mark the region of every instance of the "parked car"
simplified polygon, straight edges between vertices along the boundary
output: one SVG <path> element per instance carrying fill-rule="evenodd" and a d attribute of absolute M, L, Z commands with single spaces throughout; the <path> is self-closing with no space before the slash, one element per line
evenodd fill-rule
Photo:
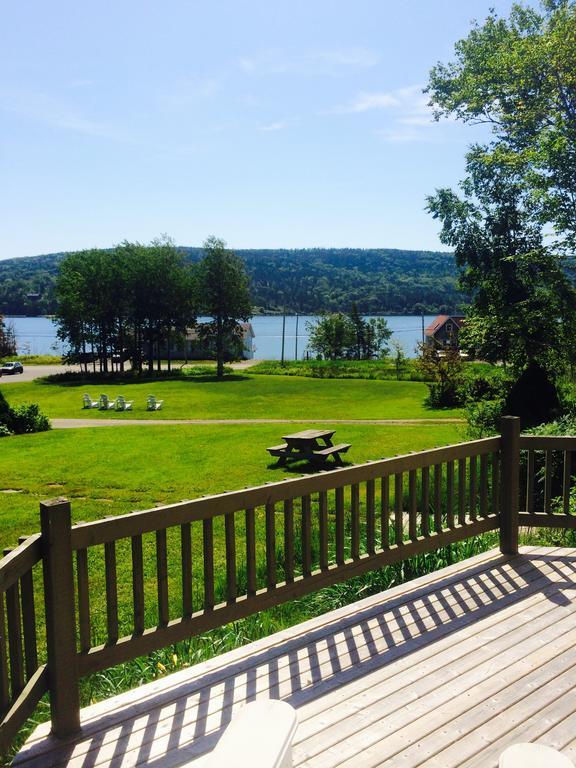
<path fill-rule="evenodd" d="M 6 362 L 0 365 L 0 375 L 23 374 L 23 365 L 19 362 Z"/>

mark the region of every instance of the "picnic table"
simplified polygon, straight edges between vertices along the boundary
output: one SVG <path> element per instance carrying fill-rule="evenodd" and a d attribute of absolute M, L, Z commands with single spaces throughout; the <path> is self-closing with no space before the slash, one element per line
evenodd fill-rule
<path fill-rule="evenodd" d="M 278 457 L 278 466 L 286 465 L 287 461 L 298 461 L 305 460 L 318 464 L 325 464 L 331 455 L 335 464 L 342 466 L 343 462 L 340 454 L 347 452 L 351 445 L 346 443 L 334 445 L 332 440 L 335 430 L 321 430 L 310 429 L 283 436 L 284 443 L 267 448 L 270 455 Z"/>

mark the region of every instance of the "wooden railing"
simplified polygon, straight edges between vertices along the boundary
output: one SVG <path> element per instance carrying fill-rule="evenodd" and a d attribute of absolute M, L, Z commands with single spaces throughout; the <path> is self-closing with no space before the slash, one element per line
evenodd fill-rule
<path fill-rule="evenodd" d="M 47 665 L 39 663 L 38 645 L 41 640 L 41 622 L 36 622 L 37 607 L 35 597 L 37 590 L 36 566 L 41 562 L 41 536 L 37 534 L 22 541 L 15 550 L 4 550 L 4 556 L 0 564 L 0 751 L 5 753 L 22 724 L 33 712 L 40 699 L 48 689 Z"/>
<path fill-rule="evenodd" d="M 70 505 L 64 499 L 41 503 L 41 531 L 0 562 L 0 590 L 8 615 L 8 636 L 0 632 L 0 657 L 3 715 L 0 731 L 4 748 L 48 686 L 54 734 L 62 737 L 79 730 L 79 683 L 80 678 L 365 572 L 498 528 L 502 553 L 516 554 L 519 524 L 574 526 L 570 500 L 572 489 L 571 458 L 576 438 L 520 438 L 518 419 L 506 418 L 501 436 L 374 462 L 72 526 Z M 37 666 L 35 637 L 43 638 L 34 618 L 31 571 L 42 559 L 47 665 Z M 564 456 L 559 482 L 556 453 Z M 21 594 L 22 612 L 16 606 Z M 560 481 L 559 503 L 555 496 Z"/>

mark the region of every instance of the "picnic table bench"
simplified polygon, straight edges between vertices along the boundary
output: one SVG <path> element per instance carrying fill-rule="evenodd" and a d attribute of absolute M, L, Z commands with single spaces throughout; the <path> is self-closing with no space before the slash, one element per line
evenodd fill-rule
<path fill-rule="evenodd" d="M 343 465 L 341 454 L 348 451 L 351 445 L 345 443 L 334 445 L 332 440 L 335 430 L 319 430 L 309 429 L 283 436 L 284 443 L 267 448 L 269 454 L 278 458 L 278 466 L 286 465 L 287 461 L 298 461 L 305 460 L 318 464 L 325 464 L 331 455 L 336 465 Z"/>

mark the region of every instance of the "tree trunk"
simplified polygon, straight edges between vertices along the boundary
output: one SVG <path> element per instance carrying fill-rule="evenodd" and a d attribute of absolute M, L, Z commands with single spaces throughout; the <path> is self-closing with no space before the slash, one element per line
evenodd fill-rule
<path fill-rule="evenodd" d="M 216 324 L 216 347 L 217 369 L 217 377 L 221 379 L 224 375 L 224 362 L 223 358 L 224 354 L 223 343 L 224 340 L 223 335 L 222 319 L 218 316 Z"/>

